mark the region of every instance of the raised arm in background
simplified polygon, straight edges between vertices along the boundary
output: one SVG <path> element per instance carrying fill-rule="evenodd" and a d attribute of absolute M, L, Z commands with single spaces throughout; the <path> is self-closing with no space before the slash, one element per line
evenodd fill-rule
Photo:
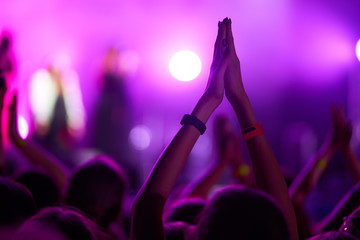
<path fill-rule="evenodd" d="M 349 207 L 346 207 L 348 200 L 344 200 L 346 197 L 342 200 L 329 216 L 328 216 L 323 220 L 313 229 L 310 228 L 310 225 L 303 207 L 305 201 L 307 197 L 313 189 L 319 180 L 332 156 L 336 150 L 341 150 L 345 156 L 345 159 L 355 182 L 359 181 L 360 171 L 360 165 L 351 147 L 350 142 L 352 134 L 352 128 L 350 123 L 346 121 L 342 108 L 333 106 L 331 107 L 332 125 L 329 135 L 320 149 L 299 174 L 289 189 L 291 198 L 298 218 L 299 229 L 302 236 L 308 236 L 319 232 L 319 229 L 323 229 L 327 225 L 334 222 L 342 222 L 342 219 L 331 219 L 334 218 L 338 218 L 344 210 Z"/>
<path fill-rule="evenodd" d="M 8 129 L 9 133 L 9 139 L 16 147 L 34 166 L 39 167 L 46 171 L 55 180 L 63 195 L 65 189 L 69 174 L 68 170 L 57 158 L 46 151 L 39 146 L 29 140 L 23 140 L 20 136 L 18 132 L 17 125 L 17 97 L 16 93 L 13 97 L 11 104 L 9 108 L 9 125 Z"/>
<path fill-rule="evenodd" d="M 355 179 L 360 178 L 360 167 L 358 162 L 354 156 L 350 147 L 351 129 L 350 123 L 346 123 L 344 115 L 340 107 L 331 107 L 332 125 L 329 135 L 320 149 L 299 174 L 289 189 L 292 200 L 293 201 L 299 204 L 303 204 L 305 200 L 316 184 L 324 171 L 335 150 L 340 149 L 346 154 L 347 154 L 351 157 L 346 159 L 348 163 L 352 172 Z"/>
<path fill-rule="evenodd" d="M 335 131 L 338 133 L 335 135 L 338 135 L 336 144 L 343 154 L 344 154 L 346 163 L 355 183 L 358 183 L 360 180 L 360 163 L 351 145 L 351 139 L 353 130 L 350 122 L 346 120 L 344 112 L 342 107 L 333 107 L 332 110 L 335 120 Z"/>
<path fill-rule="evenodd" d="M 271 148 L 264 135 L 260 135 L 246 141 L 247 148 L 249 153 L 252 164 L 256 187 L 272 196 L 283 210 L 289 227 L 291 238 L 293 240 L 298 239 L 296 219 L 293 207 L 289 197 L 288 190 L 283 175 Z M 258 123 L 253 111 L 248 97 L 243 86 L 239 60 L 236 53 L 231 28 L 231 21 L 227 26 L 227 37 L 229 48 L 229 59 L 228 67 L 225 74 L 225 93 L 227 98 L 231 104 L 237 116 L 240 126 L 242 130 L 246 129 L 251 126 Z"/>
<path fill-rule="evenodd" d="M 236 134 L 228 118 L 224 116 L 217 116 L 215 120 L 214 129 L 214 138 L 213 145 L 215 149 L 215 154 L 214 152 L 215 159 L 205 171 L 201 177 L 193 182 L 185 189 L 181 195 L 184 198 L 197 198 L 206 199 L 212 187 L 216 184 L 223 174 L 227 167 L 233 167 L 234 176 L 240 184 L 250 187 L 252 187 L 253 183 L 250 167 L 246 163 L 242 154 L 240 138 Z"/>
<path fill-rule="evenodd" d="M 132 213 L 131 240 L 155 239 L 158 240 L 165 239 L 162 218 L 163 207 L 193 147 L 200 135 L 199 130 L 192 125 L 184 124 L 159 157 L 152 170 L 139 192 L 134 203 Z M 199 100 L 191 114 L 205 124 L 213 112 L 222 101 L 224 94 L 224 76 L 228 60 L 228 56 L 227 45 L 222 43 L 226 36 L 226 31 L 224 22 L 219 23 L 217 38 L 215 43 L 213 60 L 206 89 L 204 93 Z"/>
<path fill-rule="evenodd" d="M 5 164 L 4 155 L 3 136 L 3 134 L 1 130 L 2 122 L 2 112 L 4 104 L 5 95 L 7 90 L 5 78 L 2 73 L 1 67 L 0 69 L 0 176 L 2 172 Z"/>
<path fill-rule="evenodd" d="M 316 226 L 314 230 L 316 233 L 333 230 L 338 230 L 343 221 L 343 218 L 347 216 L 360 205 L 360 164 L 357 157 L 354 152 L 352 148 L 350 143 L 352 134 L 352 127 L 349 121 L 347 122 L 342 107 L 332 107 L 333 123 L 333 131 L 335 136 L 336 136 L 332 142 L 335 146 L 341 150 L 345 157 L 345 160 L 347 164 L 354 181 L 356 183 L 350 190 L 335 207 L 330 214 L 320 221 Z"/>

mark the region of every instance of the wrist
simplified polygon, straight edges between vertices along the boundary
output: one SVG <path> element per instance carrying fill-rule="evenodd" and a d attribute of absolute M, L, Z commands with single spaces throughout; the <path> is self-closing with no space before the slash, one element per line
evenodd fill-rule
<path fill-rule="evenodd" d="M 194 109 L 191 114 L 192 115 L 196 117 L 200 120 L 201 120 L 205 125 L 211 115 L 218 106 L 220 105 L 221 101 L 219 103 L 218 99 L 214 98 L 215 97 L 210 96 L 205 92 L 201 97 L 197 103 Z"/>
<path fill-rule="evenodd" d="M 240 124 L 240 126 L 242 130 L 249 127 L 250 126 L 256 124 L 257 122 L 256 118 L 250 103 L 249 99 L 245 93 L 242 95 L 238 95 L 231 100 L 230 102 L 236 114 Z"/>

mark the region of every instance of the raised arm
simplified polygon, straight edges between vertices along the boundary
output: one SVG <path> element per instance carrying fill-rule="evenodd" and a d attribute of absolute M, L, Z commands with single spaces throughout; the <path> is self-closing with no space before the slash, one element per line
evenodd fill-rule
<path fill-rule="evenodd" d="M 345 156 L 345 160 L 355 183 L 358 183 L 360 180 L 360 163 L 350 143 L 351 143 L 352 131 L 353 131 L 351 123 L 348 121 L 346 121 L 345 115 L 343 109 L 340 107 L 332 107 L 332 114 L 334 115 L 336 127 L 335 128 L 338 134 L 337 145 Z"/>
<path fill-rule="evenodd" d="M 4 104 L 4 100 L 6 92 L 7 91 L 5 78 L 2 74 L 2 71 L 0 67 L 0 176 L 2 172 L 5 164 L 4 155 L 3 137 L 2 126 L 2 112 Z"/>
<path fill-rule="evenodd" d="M 289 228 L 292 240 L 298 239 L 296 219 L 293 207 L 291 203 L 285 181 L 275 156 L 272 151 L 264 135 L 263 134 L 257 134 L 253 135 L 254 131 L 246 135 L 249 136 L 254 135 L 247 140 L 246 143 L 252 164 L 256 186 L 273 197 L 283 209 Z M 230 60 L 225 75 L 225 93 L 227 98 L 231 104 L 237 116 L 241 129 L 248 131 L 250 127 L 258 128 L 255 132 L 261 133 L 261 126 L 256 124 L 258 123 L 252 108 L 248 97 L 244 89 L 242 79 L 240 68 L 240 63 L 235 50 L 230 21 L 227 25 L 227 38 L 229 42 L 229 54 Z"/>
<path fill-rule="evenodd" d="M 252 177 L 250 173 L 250 167 L 246 164 L 241 151 L 241 143 L 239 137 L 234 132 L 234 130 L 229 121 L 229 119 L 224 116 L 217 116 L 215 122 L 214 140 L 213 144 L 216 151 L 214 155 L 216 158 L 205 171 L 203 175 L 198 179 L 191 183 L 189 185 L 183 192 L 181 197 L 189 197 L 206 199 L 212 187 L 216 184 L 223 174 L 227 167 L 232 167 L 233 169 L 234 176 L 240 184 L 252 187 Z"/>
<path fill-rule="evenodd" d="M 320 178 L 333 154 L 336 150 L 341 149 L 346 154 L 347 153 L 351 156 L 347 161 L 349 165 L 355 169 L 350 171 L 354 172 L 354 179 L 358 175 L 359 165 L 356 159 L 352 155 L 352 151 L 350 147 L 350 140 L 352 132 L 350 124 L 346 122 L 342 109 L 334 106 L 331 109 L 332 123 L 330 131 L 327 138 L 321 148 L 303 169 L 294 181 L 290 188 L 290 195 L 293 201 L 302 205 L 308 195 L 312 190 Z"/>
<path fill-rule="evenodd" d="M 133 206 L 132 215 L 131 240 L 154 239 L 158 240 L 165 239 L 162 220 L 162 213 L 164 205 L 193 147 L 200 135 L 199 129 L 190 124 L 184 124 L 160 156 L 138 194 Z M 228 58 L 227 57 L 226 45 L 222 44 L 222 40 L 226 37 L 226 32 L 223 23 L 219 23 L 219 29 L 215 45 L 214 56 L 206 89 L 191 114 L 191 116 L 205 124 L 213 112 L 222 101 L 224 93 L 224 76 Z"/>
<path fill-rule="evenodd" d="M 18 132 L 17 125 L 17 98 L 16 93 L 13 97 L 9 110 L 9 126 L 8 128 L 10 141 L 14 144 L 17 148 L 34 166 L 39 167 L 46 171 L 54 179 L 63 194 L 69 176 L 68 169 L 54 156 L 47 152 L 39 146 L 33 143 L 28 140 L 23 140 L 20 136 Z"/>
<path fill-rule="evenodd" d="M 227 167 L 229 167 L 234 157 L 235 141 L 229 121 L 223 116 L 217 116 L 215 120 L 213 148 L 214 148 L 214 154 L 215 158 L 214 160 L 200 177 L 194 181 L 189 184 L 185 189 L 181 195 L 182 198 L 197 198 L 206 199 L 211 189 L 218 181 L 223 174 Z"/>

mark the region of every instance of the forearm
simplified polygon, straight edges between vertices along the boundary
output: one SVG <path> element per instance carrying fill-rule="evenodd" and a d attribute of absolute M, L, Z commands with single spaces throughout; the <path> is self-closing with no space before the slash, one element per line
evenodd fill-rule
<path fill-rule="evenodd" d="M 318 152 L 309 162 L 303 169 L 290 187 L 289 190 L 292 201 L 296 201 L 298 204 L 302 204 L 313 189 L 321 176 L 325 170 L 328 163 L 335 150 L 329 143 L 325 143 Z"/>
<path fill-rule="evenodd" d="M 142 189 L 143 194 L 158 194 L 167 199 L 167 198 L 175 184 L 176 181 L 192 149 L 200 135 L 200 133 L 198 129 L 191 125 L 185 125 L 184 124 L 173 139 L 160 156 L 152 170 Z M 217 106 L 212 99 L 209 98 L 204 94 L 200 99 L 193 111 L 192 114 L 205 124 L 208 120 L 210 116 Z"/>
<path fill-rule="evenodd" d="M 347 146 L 343 151 L 343 152 L 345 156 L 348 167 L 353 178 L 355 182 L 356 183 L 360 181 L 360 164 L 356 155 L 350 146 Z"/>
<path fill-rule="evenodd" d="M 287 220 L 292 239 L 298 239 L 296 219 L 293 207 L 289 197 L 288 190 L 283 175 L 275 157 L 264 135 L 261 135 L 246 141 L 247 148 L 249 153 L 252 164 L 256 186 L 273 197 L 284 210 L 285 217 Z M 232 99 L 231 102 L 237 116 L 242 130 L 252 125 L 257 123 L 257 121 L 249 100 L 245 93 Z"/>
<path fill-rule="evenodd" d="M 5 164 L 4 152 L 3 139 L 3 135 L 1 129 L 0 130 L 0 176 L 3 171 Z M 1 115 L 0 113 L 0 129 L 2 125 Z M 2 109 L 0 109 L 0 112 L 2 112 Z"/>
<path fill-rule="evenodd" d="M 138 194 L 133 206 L 132 219 L 131 240 L 154 239 L 164 239 L 164 234 L 162 224 L 162 211 L 168 197 L 175 184 L 178 177 L 192 149 L 200 135 L 200 133 L 198 129 L 191 125 L 183 125 L 176 135 L 160 156 Z M 217 105 L 210 99 L 203 95 L 200 99 L 192 113 L 196 117 L 205 124 Z M 152 223 L 156 223 L 154 228 L 148 229 L 147 227 L 148 223 L 142 219 L 148 218 Z M 156 199 L 150 202 L 146 199 Z M 156 212 L 152 210 L 156 208 Z"/>
<path fill-rule="evenodd" d="M 23 140 L 19 138 L 18 140 L 12 142 L 22 154 L 34 165 L 43 169 L 53 178 L 60 189 L 62 193 L 64 193 L 68 178 L 69 174 L 68 169 L 64 166 L 53 156 L 49 153 L 27 140 Z"/>
<path fill-rule="evenodd" d="M 192 198 L 190 197 L 206 199 L 211 189 L 218 181 L 223 174 L 227 166 L 226 164 L 220 164 L 222 163 L 218 164 L 214 164 L 206 170 L 205 174 L 201 176 L 198 180 L 193 183 L 190 183 L 190 184 L 183 192 L 181 197 L 186 198 Z"/>

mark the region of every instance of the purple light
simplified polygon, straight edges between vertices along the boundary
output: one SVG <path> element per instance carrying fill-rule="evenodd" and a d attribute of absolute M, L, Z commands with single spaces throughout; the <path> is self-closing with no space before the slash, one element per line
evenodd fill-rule
<path fill-rule="evenodd" d="M 140 125 L 136 126 L 131 130 L 129 135 L 129 139 L 133 146 L 136 150 L 144 150 L 148 148 L 150 144 L 151 140 L 151 132 L 149 128 L 144 125 Z"/>

